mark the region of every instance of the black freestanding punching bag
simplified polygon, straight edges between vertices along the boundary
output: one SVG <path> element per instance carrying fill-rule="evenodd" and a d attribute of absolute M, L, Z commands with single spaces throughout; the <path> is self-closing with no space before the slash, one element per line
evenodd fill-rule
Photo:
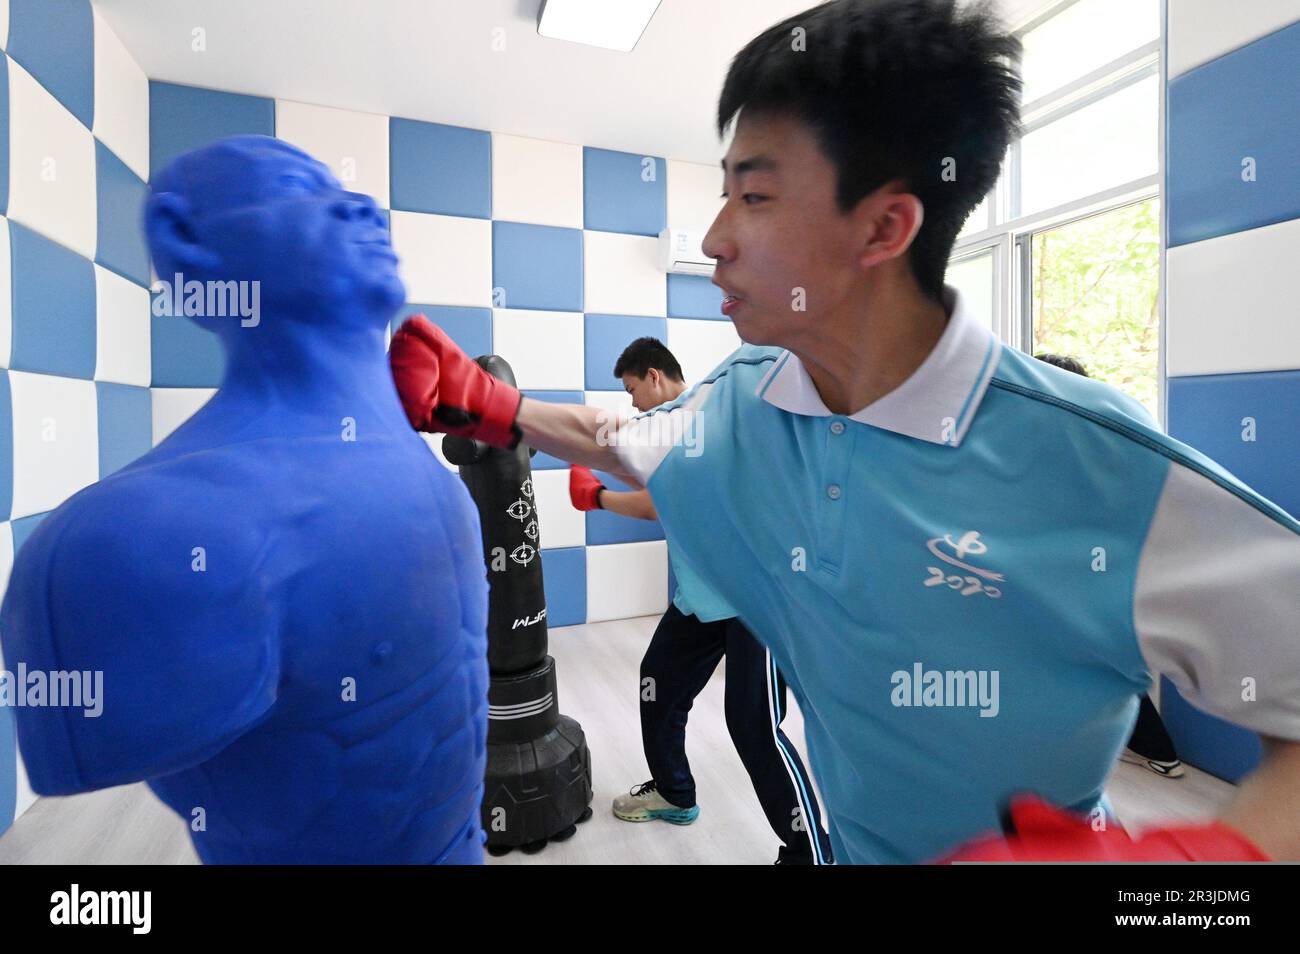
<path fill-rule="evenodd" d="M 580 724 L 559 712 L 554 659 L 547 654 L 547 627 L 536 500 L 532 486 L 530 456 L 536 452 L 521 443 L 513 450 L 502 450 L 474 440 L 447 435 L 443 444 L 443 455 L 456 466 L 479 511 L 489 583 L 488 660 L 490 675 L 486 781 L 481 815 L 490 854 L 503 854 L 516 846 L 530 853 L 544 847 L 548 840 L 562 840 L 573 835 L 576 823 L 590 818 L 592 794 L 590 756 Z M 513 372 L 502 357 L 490 355 L 476 359 L 493 376 L 514 386 Z"/>

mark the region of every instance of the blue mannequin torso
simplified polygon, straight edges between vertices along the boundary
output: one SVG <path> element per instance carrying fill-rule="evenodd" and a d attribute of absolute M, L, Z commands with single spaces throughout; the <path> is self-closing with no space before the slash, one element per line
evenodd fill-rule
<path fill-rule="evenodd" d="M 83 631 L 40 634 L 81 668 L 105 672 L 105 713 L 95 721 L 72 714 L 69 752 L 86 772 L 76 786 L 95 787 L 164 772 L 209 744 L 209 727 L 226 729 L 230 697 L 205 693 L 205 680 L 221 678 L 247 706 L 248 728 L 233 743 L 193 767 L 150 779 L 155 792 L 195 828 L 202 808 L 202 829 L 192 834 L 201 858 L 211 862 L 434 861 L 451 846 L 477 853 L 486 722 L 486 590 L 477 515 L 461 482 L 441 466 L 408 425 L 393 394 L 388 413 L 357 411 L 354 440 L 345 440 L 343 416 L 308 417 L 250 407 L 235 390 L 224 390 L 154 451 L 72 499 L 33 535 L 14 588 L 21 599 L 28 579 L 54 582 L 51 604 L 76 593 L 92 608 Z M 168 620 L 187 632 L 181 643 L 235 648 L 238 664 L 229 659 L 215 671 L 195 657 L 185 680 L 170 686 L 129 670 L 158 656 L 137 645 L 119 645 L 133 633 L 166 640 Z M 168 715 L 155 729 L 138 734 L 135 750 L 101 746 L 95 736 L 141 726 L 119 694 L 145 693 L 149 709 Z M 102 551 L 102 533 L 117 534 L 136 566 L 114 575 L 97 561 L 67 564 L 66 554 Z M 106 766 L 77 744 L 79 738 L 116 762 Z M 212 589 L 218 598 L 208 614 L 204 594 Z M 465 848 L 457 840 L 467 828 L 474 841 Z M 445 790 L 448 778 L 470 782 Z M 28 650 L 29 669 L 41 665 Z M 354 700 L 344 693 L 354 679 Z"/>
<path fill-rule="evenodd" d="M 226 332 L 229 371 L 219 393 L 153 451 L 68 500 L 39 526 L 19 555 L 3 611 L 5 662 L 40 669 L 103 670 L 105 702 L 98 718 L 59 708 L 21 710 L 18 732 L 34 788 L 43 794 L 79 791 L 143 779 L 189 824 L 200 858 L 210 862 L 476 862 L 482 859 L 479 813 L 485 764 L 487 587 L 478 516 L 462 483 L 441 465 L 407 423 L 387 368 L 382 324 L 343 328 L 302 313 L 270 310 L 258 327 Z"/>
<path fill-rule="evenodd" d="M 461 484 L 436 461 L 393 404 L 392 420 L 362 415 L 356 421 L 356 441 L 341 440 L 342 420 L 321 420 L 321 435 L 276 436 L 194 452 L 185 446 L 212 434 L 208 416 L 196 416 L 173 449 L 165 441 L 156 461 L 142 460 L 135 477 L 202 480 L 204 470 L 245 479 L 214 490 L 214 502 L 224 496 L 248 529 L 276 527 L 258 576 L 283 614 L 279 700 L 266 720 L 198 770 L 158 779 L 151 787 L 185 818 L 207 792 L 217 806 L 241 797 L 240 789 L 257 789 L 265 800 L 254 814 L 233 818 L 235 839 L 222 838 L 209 810 L 206 836 L 196 833 L 195 844 L 221 861 L 380 859 L 416 863 L 436 860 L 467 825 L 477 837 L 484 755 L 487 681 L 484 601 L 473 598 L 484 588 L 477 517 Z M 440 804 L 435 794 L 447 778 L 473 779 L 477 784 L 450 792 Z M 379 534 L 374 519 L 381 512 L 403 515 Z M 355 679 L 355 701 L 343 701 L 345 679 Z M 224 401 L 211 409 L 213 422 L 231 412 Z M 256 490 L 269 486 L 289 489 L 268 499 Z M 283 421 L 263 421 L 272 433 L 285 434 Z M 392 812 L 402 813 L 404 823 L 392 826 Z M 264 839 L 266 853 L 259 858 L 256 842 Z"/>

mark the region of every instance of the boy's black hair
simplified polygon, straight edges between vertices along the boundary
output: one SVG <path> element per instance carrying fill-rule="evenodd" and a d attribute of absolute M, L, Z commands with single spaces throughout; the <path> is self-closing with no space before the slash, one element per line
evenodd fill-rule
<path fill-rule="evenodd" d="M 788 116 L 809 124 L 837 173 L 837 203 L 844 213 L 885 183 L 898 179 L 923 203 L 924 220 L 908 252 L 912 271 L 923 293 L 939 302 L 947 261 L 963 223 L 996 182 L 1005 151 L 1019 132 L 1019 39 L 1003 30 L 988 1 L 958 6 L 954 0 L 833 0 L 782 21 L 753 39 L 733 59 L 718 103 L 717 124 L 721 136 L 738 113 Z"/>
<path fill-rule="evenodd" d="M 1034 356 L 1038 360 L 1085 377 L 1090 376 L 1084 365 L 1077 358 L 1049 353 L 1042 353 Z"/>
<path fill-rule="evenodd" d="M 616 362 L 613 373 L 616 378 L 621 378 L 627 372 L 644 379 L 650 368 L 656 368 L 673 380 L 679 382 L 684 382 L 683 374 L 679 363 L 669 349 L 657 338 L 648 336 L 639 338 L 626 347 Z"/>

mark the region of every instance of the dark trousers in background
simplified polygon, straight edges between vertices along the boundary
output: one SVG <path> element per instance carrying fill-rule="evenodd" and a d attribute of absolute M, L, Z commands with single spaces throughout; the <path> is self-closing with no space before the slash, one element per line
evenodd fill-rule
<path fill-rule="evenodd" d="M 1128 743 L 1128 748 L 1147 759 L 1168 762 L 1178 760 L 1175 746 L 1151 698 L 1145 694 L 1141 697 L 1139 713 L 1130 739 Z"/>
<path fill-rule="evenodd" d="M 705 623 L 670 606 L 657 627 L 641 665 L 641 724 L 646 760 L 661 796 L 676 806 L 689 807 L 696 805 L 696 792 L 685 750 L 686 725 L 692 704 L 725 654 L 725 713 L 728 730 L 771 827 L 784 846 L 778 852 L 783 863 L 831 863 L 831 851 L 809 775 L 799 755 L 780 728 L 786 709 L 786 685 L 766 650 L 736 618 Z"/>

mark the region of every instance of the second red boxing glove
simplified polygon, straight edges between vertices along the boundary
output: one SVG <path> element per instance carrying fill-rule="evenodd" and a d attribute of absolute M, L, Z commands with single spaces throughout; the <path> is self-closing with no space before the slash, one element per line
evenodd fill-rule
<path fill-rule="evenodd" d="M 570 495 L 573 506 L 580 511 L 588 511 L 596 509 L 602 509 L 599 496 L 604 486 L 589 468 L 579 465 L 570 465 Z"/>
<path fill-rule="evenodd" d="M 1135 839 L 1115 822 L 1100 831 L 1094 830 L 1088 820 L 1060 809 L 1034 796 L 1020 796 L 1011 801 L 1011 820 L 1013 832 L 1003 835 L 992 835 L 969 842 L 939 862 L 1036 862 L 1059 861 L 1095 862 L 1190 861 L 1267 861 L 1271 859 L 1241 833 L 1221 822 L 1181 825 L 1148 830 Z"/>
<path fill-rule="evenodd" d="M 517 389 L 491 375 L 465 353 L 439 328 L 422 315 L 415 315 L 406 321 L 393 336 L 390 352 L 390 365 L 397 390 L 408 419 L 416 430 L 447 433 L 480 440 L 497 447 L 512 449 L 522 437 L 516 422 L 522 397 Z"/>

